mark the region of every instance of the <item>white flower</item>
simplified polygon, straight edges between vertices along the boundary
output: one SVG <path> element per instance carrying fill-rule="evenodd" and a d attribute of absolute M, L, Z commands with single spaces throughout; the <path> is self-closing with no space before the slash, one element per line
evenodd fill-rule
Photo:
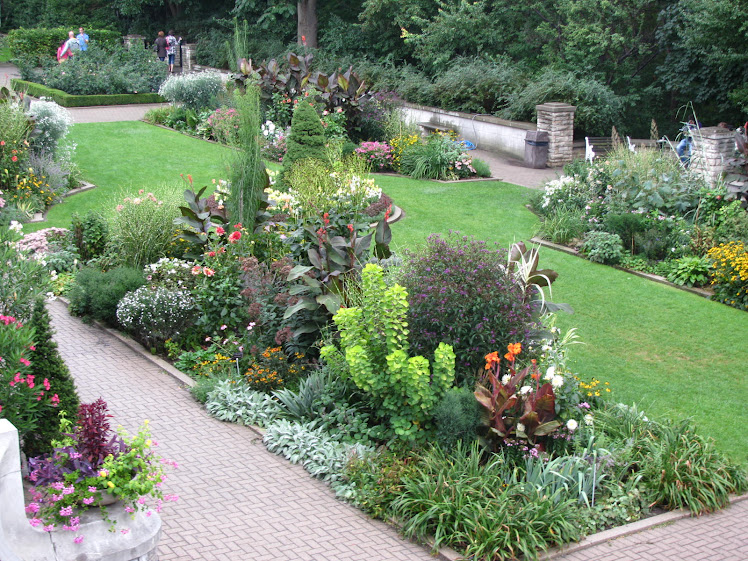
<path fill-rule="evenodd" d="M 523 386 L 520 390 L 520 394 L 522 395 L 526 395 L 530 393 L 532 391 L 532 387 L 530 386 Z"/>
<path fill-rule="evenodd" d="M 584 417 L 584 421 L 587 426 L 592 426 L 594 422 L 594 418 L 593 415 L 588 413 Z"/>
<path fill-rule="evenodd" d="M 558 375 L 554 375 L 551 381 L 552 386 L 555 390 L 563 386 L 564 382 L 564 380 L 563 376 Z"/>
<path fill-rule="evenodd" d="M 516 427 L 516 431 L 519 432 L 524 433 L 526 429 L 525 425 L 524 425 L 521 423 L 517 423 Z"/>
<path fill-rule="evenodd" d="M 507 385 L 509 382 L 511 378 L 512 377 L 508 374 L 505 374 L 501 379 L 502 386 L 503 385 Z"/>
<path fill-rule="evenodd" d="M 18 221 L 12 220 L 9 227 L 10 229 L 11 230 L 17 233 L 21 233 L 23 225 Z"/>
<path fill-rule="evenodd" d="M 567 429 L 571 432 L 573 432 L 578 428 L 578 424 L 576 420 L 572 419 L 569 419 L 566 424 Z"/>
<path fill-rule="evenodd" d="M 544 380 L 551 381 L 555 375 L 556 370 L 554 366 L 552 366 L 548 368 L 544 377 Z"/>

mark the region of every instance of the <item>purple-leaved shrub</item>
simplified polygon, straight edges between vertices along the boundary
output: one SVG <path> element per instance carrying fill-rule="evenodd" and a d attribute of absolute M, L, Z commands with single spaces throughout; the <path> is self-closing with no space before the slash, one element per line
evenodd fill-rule
<path fill-rule="evenodd" d="M 529 305 L 524 303 L 521 289 L 506 271 L 507 253 L 505 249 L 493 249 L 483 242 L 452 232 L 445 239 L 437 234 L 429 236 L 425 248 L 420 251 L 406 254 L 406 262 L 400 283 L 407 289 L 409 296 L 409 308 L 408 317 L 412 354 L 421 354 L 428 357 L 442 341 L 453 346 L 456 357 L 456 384 L 473 388 L 479 372 L 485 364 L 485 355 L 497 349 L 504 349 L 510 343 L 526 343 L 530 330 L 535 327 Z"/>

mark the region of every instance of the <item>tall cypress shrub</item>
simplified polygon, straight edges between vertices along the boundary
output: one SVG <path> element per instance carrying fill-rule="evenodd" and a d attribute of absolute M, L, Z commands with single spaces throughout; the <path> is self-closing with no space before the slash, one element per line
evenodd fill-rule
<path fill-rule="evenodd" d="M 34 329 L 35 350 L 31 354 L 31 372 L 35 378 L 35 383 L 40 391 L 44 390 L 44 379 L 48 380 L 50 388 L 49 393 L 59 396 L 59 406 L 55 408 L 44 408 L 38 423 L 38 429 L 32 434 L 28 434 L 24 439 L 24 452 L 30 457 L 51 451 L 51 440 L 60 438 L 59 423 L 59 411 L 65 411 L 68 419 L 75 419 L 79 404 L 79 400 L 71 374 L 59 353 L 57 344 L 52 338 L 52 331 L 49 314 L 42 299 L 38 299 L 35 304 L 30 324 Z"/>
<path fill-rule="evenodd" d="M 305 101 L 300 101 L 296 107 L 293 114 L 290 134 L 288 139 L 286 156 L 284 158 L 284 166 L 283 171 L 284 175 L 292 166 L 295 162 L 304 159 L 313 158 L 322 160 L 326 159 L 324 129 L 322 123 L 313 106 Z"/>
<path fill-rule="evenodd" d="M 234 96 L 236 108 L 239 118 L 239 126 L 237 138 L 239 148 L 230 165 L 230 196 L 227 202 L 228 216 L 232 222 L 240 222 L 250 228 L 254 225 L 256 215 L 264 190 L 269 182 L 264 163 L 261 157 L 260 149 L 261 123 L 259 93 L 258 87 L 247 87 L 245 91 L 236 90 Z"/>

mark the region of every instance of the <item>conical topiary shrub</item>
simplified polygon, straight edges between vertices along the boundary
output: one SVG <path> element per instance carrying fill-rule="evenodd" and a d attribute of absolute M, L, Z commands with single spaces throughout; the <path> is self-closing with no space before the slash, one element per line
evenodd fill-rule
<path fill-rule="evenodd" d="M 28 458 L 51 451 L 51 440 L 61 438 L 59 427 L 59 411 L 65 411 L 68 419 L 74 420 L 79 406 L 79 400 L 72 377 L 58 350 L 57 343 L 53 340 L 49 314 L 45 306 L 44 301 L 40 299 L 36 302 L 30 324 L 34 327 L 34 351 L 30 354 L 31 364 L 31 372 L 34 376 L 36 385 L 41 391 L 45 390 L 44 379 L 49 380 L 49 395 L 57 394 L 60 403 L 57 408 L 44 408 L 36 429 L 24 437 L 23 449 Z"/>
<path fill-rule="evenodd" d="M 312 105 L 305 101 L 301 101 L 296 107 L 292 118 L 291 131 L 287 145 L 287 151 L 284 161 L 283 174 L 288 171 L 296 161 L 311 158 L 325 160 L 325 147 L 324 129 L 320 119 Z"/>

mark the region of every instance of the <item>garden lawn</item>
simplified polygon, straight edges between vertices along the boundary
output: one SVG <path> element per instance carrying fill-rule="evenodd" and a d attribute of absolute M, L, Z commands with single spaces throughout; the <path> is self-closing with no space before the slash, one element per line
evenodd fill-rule
<path fill-rule="evenodd" d="M 584 379 L 597 378 L 613 387 L 612 400 L 639 404 L 652 416 L 693 417 L 702 432 L 715 438 L 720 448 L 736 460 L 746 463 L 748 411 L 744 404 L 748 398 L 748 349 L 743 340 L 748 328 L 748 314 L 689 293 L 543 247 L 539 266 L 554 268 L 561 274 L 553 287 L 553 301 L 571 303 L 576 313 L 559 315 L 562 328 L 576 327 L 584 345 L 574 345 L 570 353 L 573 368 Z M 392 226 L 394 249 L 421 245 L 429 233 L 454 230 L 505 246 L 514 241 L 527 240 L 534 232 L 538 219 L 524 207 L 531 190 L 500 182 L 446 184 L 389 176 L 376 176 L 377 182 L 405 213 L 404 218 Z M 73 135 L 79 146 L 76 158 L 87 179 L 99 185 L 102 192 L 124 185 L 147 189 L 150 185 L 172 182 L 182 173 L 194 175 L 196 187 L 221 176 L 226 148 L 141 123 L 108 123 L 74 126 Z M 96 196 L 96 191 L 75 196 L 49 212 L 58 225 L 66 225 L 71 212 L 65 209 L 79 197 Z M 91 209 L 103 199 L 92 200 Z"/>
<path fill-rule="evenodd" d="M 75 160 L 81 171 L 84 179 L 96 185 L 95 189 L 71 196 L 63 203 L 49 208 L 46 222 L 26 225 L 23 230 L 29 232 L 50 226 L 69 227 L 72 213 L 84 214 L 90 210 L 112 212 L 117 203 L 114 197 L 123 190 L 134 196 L 140 188 L 147 192 L 165 188 L 177 189 L 181 192 L 189 186 L 179 175 L 192 175 L 196 190 L 207 184 L 212 191 L 212 180 L 225 177 L 225 159 L 230 150 L 225 147 L 137 121 L 123 122 L 76 124 L 67 137 L 76 143 Z"/>
<path fill-rule="evenodd" d="M 0 63 L 10 62 L 11 56 L 10 48 L 6 46 L 2 46 L 1 48 L 0 46 Z"/>

